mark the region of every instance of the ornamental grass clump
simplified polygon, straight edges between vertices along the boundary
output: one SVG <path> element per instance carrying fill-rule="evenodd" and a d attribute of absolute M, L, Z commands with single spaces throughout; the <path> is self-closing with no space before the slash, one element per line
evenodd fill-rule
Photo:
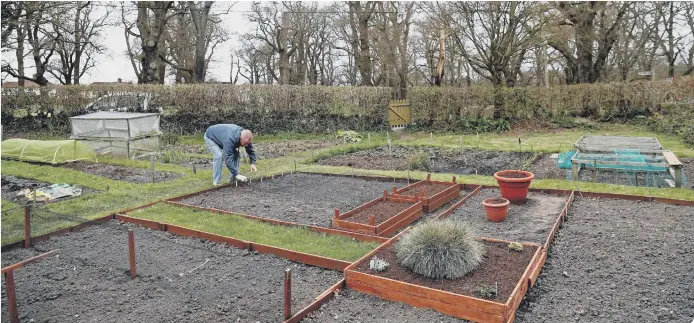
<path fill-rule="evenodd" d="M 416 273 L 435 279 L 454 279 L 462 277 L 473 270 L 481 263 L 484 252 L 482 244 L 475 240 L 473 232 L 466 223 L 450 220 L 432 221 L 415 227 L 401 238 L 396 247 L 396 257 L 400 264 Z"/>

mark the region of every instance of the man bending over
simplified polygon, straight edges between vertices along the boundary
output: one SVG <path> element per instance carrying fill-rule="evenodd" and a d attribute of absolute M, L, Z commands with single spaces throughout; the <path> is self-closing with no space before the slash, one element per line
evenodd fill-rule
<path fill-rule="evenodd" d="M 256 157 L 252 143 L 253 135 L 251 131 L 234 124 L 219 124 L 208 127 L 204 135 L 204 140 L 208 149 L 213 155 L 213 185 L 221 185 L 222 169 L 222 161 L 224 161 L 231 174 L 231 178 L 244 182 L 247 181 L 247 177 L 239 174 L 239 162 L 240 156 L 239 147 L 244 147 L 250 159 L 250 167 L 253 172 L 257 171 L 256 162 Z"/>

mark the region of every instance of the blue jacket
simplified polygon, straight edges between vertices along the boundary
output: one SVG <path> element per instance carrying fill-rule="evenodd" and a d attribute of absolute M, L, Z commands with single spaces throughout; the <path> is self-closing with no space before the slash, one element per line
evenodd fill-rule
<path fill-rule="evenodd" d="M 238 164 L 233 162 L 239 158 L 239 152 L 241 132 L 245 129 L 235 124 L 218 124 L 209 127 L 204 134 L 213 141 L 222 149 L 224 162 L 234 178 L 239 173 Z M 253 146 L 252 144 L 248 144 L 245 148 L 252 164 L 256 164 L 256 157 Z"/>

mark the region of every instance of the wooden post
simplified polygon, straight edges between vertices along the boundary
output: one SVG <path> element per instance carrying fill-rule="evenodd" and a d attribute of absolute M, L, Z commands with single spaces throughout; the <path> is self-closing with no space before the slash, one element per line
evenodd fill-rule
<path fill-rule="evenodd" d="M 339 219 L 340 213 L 339 209 L 335 208 L 334 211 L 334 218 Z"/>
<path fill-rule="evenodd" d="M 370 215 L 369 218 L 369 225 L 371 226 L 375 226 L 375 217 L 374 215 Z"/>
<path fill-rule="evenodd" d="M 429 174 L 427 174 L 426 183 L 429 184 L 430 183 L 430 179 L 431 175 Z"/>
<path fill-rule="evenodd" d="M 683 174 L 682 165 L 674 165 L 670 168 L 673 169 L 673 175 L 675 183 L 675 187 L 678 188 L 684 187 L 682 186 L 682 182 Z"/>
<path fill-rule="evenodd" d="M 134 234 L 132 230 L 128 230 L 128 240 L 129 254 L 130 270 L 130 274 L 132 280 L 136 277 L 136 270 L 135 253 Z"/>
<path fill-rule="evenodd" d="M 25 206 L 24 209 L 24 248 L 30 248 L 31 246 L 31 223 L 30 219 L 31 213 L 31 206 Z"/>
<path fill-rule="evenodd" d="M 456 176 L 453 176 L 452 179 L 452 183 L 455 184 L 456 182 Z"/>
<path fill-rule="evenodd" d="M 383 193 L 383 200 L 384 202 L 387 201 L 387 190 L 384 190 Z"/>
<path fill-rule="evenodd" d="M 288 320 L 291 316 L 291 268 L 287 268 L 284 273 L 284 320 Z"/>
<path fill-rule="evenodd" d="M 370 133 L 366 134 L 368 135 L 368 143 L 371 144 L 371 138 Z"/>
<path fill-rule="evenodd" d="M 433 146 L 433 132 L 430 132 L 430 146 Z"/>
<path fill-rule="evenodd" d="M 152 183 L 155 183 L 155 159 L 154 155 L 150 155 L 150 163 L 151 169 Z"/>
<path fill-rule="evenodd" d="M 16 323 L 20 322 L 19 319 L 17 309 L 15 289 L 15 284 L 12 270 L 5 272 L 6 289 L 9 317 L 11 323 Z"/>
<path fill-rule="evenodd" d="M 462 150 L 463 147 L 463 138 L 462 134 L 459 138 L 459 145 Z"/>
<path fill-rule="evenodd" d="M 397 187 L 395 186 L 393 186 L 393 193 L 397 193 Z"/>
<path fill-rule="evenodd" d="M 192 166 L 192 170 L 193 174 L 196 174 L 196 164 L 193 164 Z"/>
<path fill-rule="evenodd" d="M 574 181 L 578 181 L 579 177 L 579 173 L 580 171 L 579 166 L 577 162 L 572 162 L 572 180 Z"/>

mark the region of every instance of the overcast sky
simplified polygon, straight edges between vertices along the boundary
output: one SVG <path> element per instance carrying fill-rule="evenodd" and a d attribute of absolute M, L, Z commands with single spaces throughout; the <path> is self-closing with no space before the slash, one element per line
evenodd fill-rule
<path fill-rule="evenodd" d="M 122 24 L 115 23 L 115 25 L 104 28 L 104 38 L 102 43 L 106 46 L 107 50 L 106 54 L 98 56 L 96 66 L 90 70 L 80 79 L 80 83 L 87 84 L 94 82 L 115 82 L 119 77 L 126 81 L 138 82 L 129 59 L 125 54 L 127 50 Z M 230 12 L 221 16 L 224 26 L 230 34 L 230 40 L 217 46 L 213 58 L 216 62 L 211 63 L 208 73 L 208 78 L 212 77 L 219 81 L 229 81 L 230 67 L 230 51 L 235 48 L 237 35 L 250 31 L 251 26 L 244 16 L 244 11 L 249 11 L 253 1 L 239 1 L 235 2 L 227 1 L 217 1 L 212 8 L 212 12 L 219 12 L 226 9 L 233 4 Z M 25 61 L 25 75 L 32 75 L 35 71 L 33 60 L 28 57 Z M 3 61 L 11 61 L 12 65 L 16 67 L 14 51 L 3 52 Z M 120 19 L 120 8 L 111 13 L 111 18 L 117 23 Z M 60 83 L 47 72 L 46 77 L 53 83 Z M 8 75 L 5 81 L 17 81 Z M 119 5 L 121 2 L 108 2 Z M 96 10 L 105 10 L 102 6 Z M 30 50 L 28 43 L 25 50 Z M 137 17 L 133 16 L 132 21 Z M 172 82 L 172 79 L 167 81 Z"/>

